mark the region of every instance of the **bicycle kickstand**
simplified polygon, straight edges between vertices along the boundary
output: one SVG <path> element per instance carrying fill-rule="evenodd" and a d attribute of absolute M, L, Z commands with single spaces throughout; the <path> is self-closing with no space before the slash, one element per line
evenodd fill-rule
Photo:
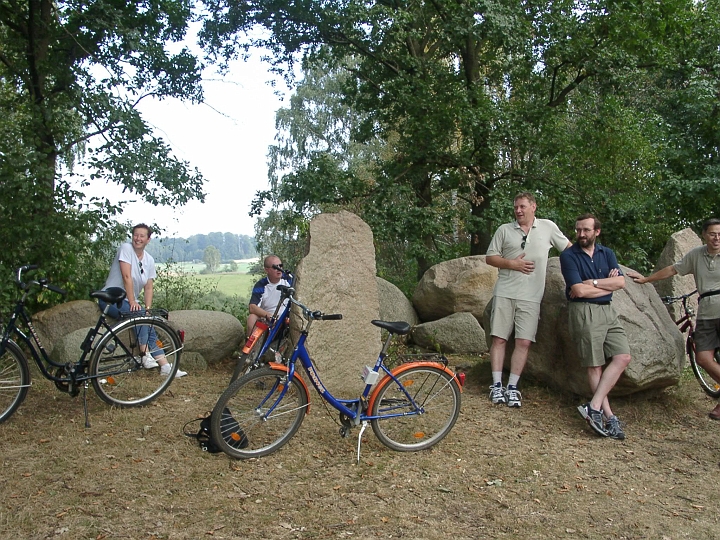
<path fill-rule="evenodd" d="M 85 381 L 83 387 L 83 401 L 84 405 L 85 423 L 85 428 L 90 428 L 88 407 L 87 398 L 87 393 L 88 383 L 89 382 Z"/>
<path fill-rule="evenodd" d="M 364 432 L 366 428 L 368 423 L 367 421 L 362 421 L 362 426 L 359 432 L 358 438 L 357 451 L 357 461 L 359 464 L 360 458 L 360 453 L 361 439 Z"/>

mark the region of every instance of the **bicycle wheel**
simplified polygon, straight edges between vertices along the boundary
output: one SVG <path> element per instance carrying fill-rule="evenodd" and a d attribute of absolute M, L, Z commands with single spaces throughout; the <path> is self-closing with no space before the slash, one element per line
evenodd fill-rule
<path fill-rule="evenodd" d="M 385 417 L 371 420 L 372 429 L 383 444 L 396 451 L 417 451 L 429 448 L 437 443 L 448 434 L 453 427 L 459 414 L 461 402 L 460 390 L 450 375 L 442 369 L 430 366 L 415 366 L 397 374 L 398 384 L 387 376 L 375 391 L 372 399 L 371 415 Z"/>
<path fill-rule="evenodd" d="M 137 317 L 121 322 L 105 334 L 94 347 L 89 368 L 93 386 L 99 397 L 107 403 L 125 408 L 146 405 L 161 395 L 171 384 L 179 366 L 182 346 L 177 334 L 164 320 L 150 317 Z M 168 362 L 172 364 L 169 375 L 161 374 L 159 368 L 145 369 L 142 365 L 141 342 L 152 351 L 162 350 Z"/>
<path fill-rule="evenodd" d="M 30 374 L 27 361 L 19 347 L 13 341 L 7 341 L 5 351 L 0 357 L 0 424 L 10 417 L 25 399 L 30 383 Z"/>
<path fill-rule="evenodd" d="M 250 372 L 257 359 L 258 356 L 268 336 L 268 331 L 265 331 L 254 343 L 249 353 L 242 353 L 237 362 L 230 382 L 232 383 L 242 376 Z"/>
<path fill-rule="evenodd" d="M 296 373 L 283 398 L 277 402 L 288 372 L 265 367 L 260 369 L 253 370 L 230 385 L 220 397 L 213 410 L 211 418 L 211 432 L 214 443 L 231 457 L 242 459 L 265 456 L 279 449 L 290 440 L 299 428 L 307 411 L 308 397 L 304 386 Z"/>
<path fill-rule="evenodd" d="M 691 367 L 703 391 L 709 396 L 713 398 L 720 398 L 720 385 L 697 363 L 695 354 L 694 345 L 689 337 L 687 349 Z M 714 362 L 720 362 L 720 352 L 716 349 L 714 356 Z"/>

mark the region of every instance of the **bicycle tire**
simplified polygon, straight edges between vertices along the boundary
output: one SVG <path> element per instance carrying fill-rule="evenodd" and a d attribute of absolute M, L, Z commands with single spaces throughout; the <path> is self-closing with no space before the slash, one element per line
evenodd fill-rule
<path fill-rule="evenodd" d="M 245 459 L 261 457 L 275 452 L 289 441 L 297 431 L 302 423 L 307 410 L 309 397 L 304 386 L 296 373 L 283 398 L 278 402 L 269 417 L 263 417 L 276 401 L 276 395 L 286 379 L 287 371 L 265 367 L 253 370 L 230 385 L 220 397 L 213 410 L 211 418 L 211 432 L 213 441 L 226 454 L 237 459 Z"/>
<path fill-rule="evenodd" d="M 258 355 L 262 349 L 270 331 L 266 330 L 253 344 L 250 352 L 241 354 L 235 366 L 232 377 L 230 382 L 232 383 L 242 376 L 250 372 L 257 359 Z"/>
<path fill-rule="evenodd" d="M 19 347 L 12 341 L 8 341 L 5 347 L 5 351 L 0 357 L 0 423 L 6 421 L 16 410 L 23 402 L 27 394 L 30 383 L 30 373 L 27 360 Z"/>
<path fill-rule="evenodd" d="M 397 375 L 397 383 L 389 377 L 382 379 L 372 398 L 371 416 L 387 416 L 370 420 L 372 428 L 381 443 L 394 450 L 403 452 L 418 451 L 432 447 L 445 437 L 452 429 L 458 417 L 461 403 L 461 395 L 458 385 L 450 374 L 441 368 L 429 366 L 417 366 L 400 371 Z M 406 390 L 411 395 L 415 403 L 425 411 L 420 413 L 406 394 Z M 403 416 L 388 416 L 395 414 Z"/>
<path fill-rule="evenodd" d="M 690 336 L 687 343 L 687 352 L 692 370 L 703 391 L 709 396 L 716 399 L 720 397 L 720 385 L 698 364 L 695 355 L 694 344 Z M 715 362 L 720 362 L 720 351 L 715 350 L 714 358 Z"/>
<path fill-rule="evenodd" d="M 106 332 L 94 348 L 89 367 L 93 387 L 98 396 L 106 403 L 124 408 L 143 406 L 158 398 L 171 384 L 179 367 L 182 345 L 176 332 L 163 319 L 142 316 L 125 320 L 114 326 L 112 332 Z M 162 349 L 168 362 L 172 364 L 170 372 L 167 376 L 161 374 L 159 368 L 146 369 L 142 367 L 141 356 L 138 339 L 139 332 L 153 329 L 156 335 L 155 346 Z"/>

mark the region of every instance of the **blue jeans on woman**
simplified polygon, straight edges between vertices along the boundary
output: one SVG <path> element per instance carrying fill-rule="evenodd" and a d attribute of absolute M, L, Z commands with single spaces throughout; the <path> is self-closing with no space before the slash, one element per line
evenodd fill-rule
<path fill-rule="evenodd" d="M 137 338 L 140 346 L 145 346 L 147 351 L 155 358 L 165 355 L 162 349 L 157 347 L 157 334 L 152 325 L 143 325 L 136 329 Z M 125 297 L 119 310 L 116 304 L 108 304 L 102 300 L 98 299 L 99 306 L 104 312 L 107 306 L 107 315 L 119 321 L 122 316 L 131 314 L 131 317 L 137 317 L 146 315 L 146 310 L 142 309 L 134 312 L 131 311 L 129 301 Z"/>

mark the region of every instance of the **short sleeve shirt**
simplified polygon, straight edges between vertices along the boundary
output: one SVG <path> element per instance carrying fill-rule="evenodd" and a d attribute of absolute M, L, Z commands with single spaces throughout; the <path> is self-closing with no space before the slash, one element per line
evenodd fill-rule
<path fill-rule="evenodd" d="M 282 278 L 278 283 L 272 284 L 267 277 L 264 277 L 255 284 L 252 291 L 249 304 L 257 305 L 263 310 L 273 313 L 281 299 L 281 292 L 277 289 L 278 285 L 289 285 L 288 281 Z"/>
<path fill-rule="evenodd" d="M 679 261 L 673 265 L 678 274 L 682 276 L 689 274 L 693 274 L 698 292 L 702 294 L 711 291 L 720 289 L 720 254 L 712 255 L 708 253 L 707 247 L 703 245 L 691 250 Z M 720 319 L 720 294 L 703 298 L 699 301 L 697 319 Z"/>
<path fill-rule="evenodd" d="M 601 303 L 612 301 L 612 292 L 598 298 L 570 298 L 571 287 L 588 279 L 601 279 L 609 277 L 609 272 L 614 269 L 620 270 L 616 256 L 612 250 L 596 242 L 592 258 L 576 243 L 560 255 L 561 271 L 566 283 L 566 297 L 568 301 L 573 302 Z"/>
<path fill-rule="evenodd" d="M 517 222 L 508 223 L 500 226 L 495 233 L 488 248 L 486 255 L 498 255 L 506 259 L 515 259 L 524 253 L 527 261 L 535 262 L 535 270 L 529 274 L 509 269 L 499 269 L 499 273 L 494 290 L 495 296 L 518 300 L 530 301 L 540 303 L 544 293 L 545 281 L 549 249 L 554 247 L 561 252 L 567 247 L 569 241 L 554 222 L 550 220 L 536 218 L 527 236 Z M 525 246 L 521 247 L 525 236 Z"/>
<path fill-rule="evenodd" d="M 111 266 L 109 275 L 103 288 L 115 287 L 124 288 L 120 264 L 121 261 L 130 264 L 134 298 L 137 302 L 139 295 L 149 280 L 153 280 L 157 278 L 155 265 L 153 257 L 146 250 L 143 254 L 142 260 L 139 259 L 130 243 L 125 243 L 121 245 Z"/>

